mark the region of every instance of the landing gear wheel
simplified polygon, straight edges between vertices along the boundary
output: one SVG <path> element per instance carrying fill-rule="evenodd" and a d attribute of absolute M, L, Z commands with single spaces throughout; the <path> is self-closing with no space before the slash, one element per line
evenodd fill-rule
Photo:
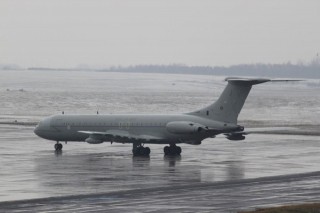
<path fill-rule="evenodd" d="M 151 151 L 149 147 L 145 147 L 144 150 L 144 154 L 147 156 L 149 156 Z"/>
<path fill-rule="evenodd" d="M 182 151 L 181 147 L 177 146 L 175 148 L 175 153 L 178 155 L 180 155 Z"/>
<path fill-rule="evenodd" d="M 170 147 L 169 146 L 165 146 L 164 149 L 165 156 L 166 155 L 170 155 Z"/>
<path fill-rule="evenodd" d="M 141 146 L 137 147 L 138 148 L 132 150 L 134 156 L 149 156 L 151 151 L 149 147 L 146 147 Z"/>
<path fill-rule="evenodd" d="M 63 147 L 63 145 L 59 143 L 56 143 L 54 146 L 55 150 L 57 151 L 61 151 Z"/>
<path fill-rule="evenodd" d="M 165 146 L 164 149 L 164 154 L 167 155 L 175 156 L 176 155 L 180 155 L 182 151 L 181 147 L 174 145 L 170 145 L 170 148 L 169 146 Z"/>
<path fill-rule="evenodd" d="M 145 155 L 145 151 L 143 147 L 140 147 L 138 152 L 139 154 L 139 156 L 144 156 Z"/>

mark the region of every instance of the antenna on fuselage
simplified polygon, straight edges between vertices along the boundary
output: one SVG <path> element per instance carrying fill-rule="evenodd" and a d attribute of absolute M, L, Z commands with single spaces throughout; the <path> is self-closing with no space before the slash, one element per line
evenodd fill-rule
<path fill-rule="evenodd" d="M 99 114 L 99 111 L 97 109 L 97 114 Z"/>
<path fill-rule="evenodd" d="M 64 111 L 62 111 L 62 114 L 64 114 Z"/>

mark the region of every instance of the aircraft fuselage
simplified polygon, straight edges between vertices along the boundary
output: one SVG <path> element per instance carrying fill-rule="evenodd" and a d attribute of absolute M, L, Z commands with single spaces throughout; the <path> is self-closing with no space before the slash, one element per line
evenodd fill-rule
<path fill-rule="evenodd" d="M 187 134 L 176 134 L 168 131 L 167 124 L 171 122 L 183 121 L 197 123 L 209 128 L 222 129 L 226 132 L 234 131 L 240 127 L 234 124 L 229 124 L 191 115 L 184 114 L 176 115 L 132 115 L 128 114 L 118 115 L 102 115 L 98 114 L 94 115 L 55 115 L 47 118 L 40 122 L 35 131 L 36 134 L 41 137 L 49 140 L 60 141 L 85 141 L 89 135 L 81 133 L 81 131 L 106 132 L 110 130 L 125 131 L 133 135 L 150 135 L 163 139 L 161 140 L 141 141 L 144 143 L 150 143 L 167 144 L 172 142 L 177 143 L 183 143 L 200 144 L 201 140 L 215 135 L 214 133 L 198 132 Z M 113 138 L 109 138 L 105 138 L 105 141 L 109 141 L 125 143 L 132 143 L 138 140 L 118 137 Z"/>

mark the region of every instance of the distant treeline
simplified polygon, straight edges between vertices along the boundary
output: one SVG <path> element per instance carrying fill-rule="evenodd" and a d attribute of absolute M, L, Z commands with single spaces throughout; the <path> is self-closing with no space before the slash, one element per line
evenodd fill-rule
<path fill-rule="evenodd" d="M 303 63 L 297 64 L 293 64 L 289 62 L 282 64 L 244 64 L 227 67 L 218 66 L 214 67 L 206 66 L 190 66 L 177 64 L 169 65 L 142 65 L 130 66 L 126 67 L 120 66 L 105 68 L 90 68 L 90 66 L 82 67 L 84 68 L 79 67 L 70 69 L 58 68 L 54 68 L 36 67 L 28 68 L 28 70 L 51 71 L 88 71 L 111 72 L 120 72 L 143 73 L 157 73 L 180 74 L 188 74 L 211 75 L 236 76 L 258 76 L 262 77 L 283 78 L 315 78 L 320 79 L 320 60 L 318 57 L 307 64 Z"/>
<path fill-rule="evenodd" d="M 238 65 L 227 67 L 220 67 L 198 66 L 172 65 L 141 65 L 125 67 L 112 67 L 108 69 L 101 69 L 96 71 L 119 72 L 161 73 L 184 74 L 216 75 L 231 76 L 253 76 L 285 78 L 320 78 L 320 63 L 315 63 L 307 65 L 294 65 L 290 63 L 285 64 L 248 64 Z"/>

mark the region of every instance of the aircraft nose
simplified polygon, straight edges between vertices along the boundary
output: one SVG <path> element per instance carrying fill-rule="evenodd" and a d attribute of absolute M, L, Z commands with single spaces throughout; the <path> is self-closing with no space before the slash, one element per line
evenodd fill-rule
<path fill-rule="evenodd" d="M 34 132 L 35 134 L 39 136 L 39 124 L 35 127 Z"/>
<path fill-rule="evenodd" d="M 34 133 L 40 137 L 42 137 L 42 136 L 44 133 L 45 132 L 49 130 L 50 130 L 50 123 L 51 119 L 49 118 L 45 118 L 44 120 L 40 121 L 36 127 L 35 126 Z"/>
<path fill-rule="evenodd" d="M 35 126 L 34 132 L 37 136 L 42 137 L 43 130 L 45 130 L 45 125 L 44 127 L 43 121 L 40 121 L 36 127 Z"/>

